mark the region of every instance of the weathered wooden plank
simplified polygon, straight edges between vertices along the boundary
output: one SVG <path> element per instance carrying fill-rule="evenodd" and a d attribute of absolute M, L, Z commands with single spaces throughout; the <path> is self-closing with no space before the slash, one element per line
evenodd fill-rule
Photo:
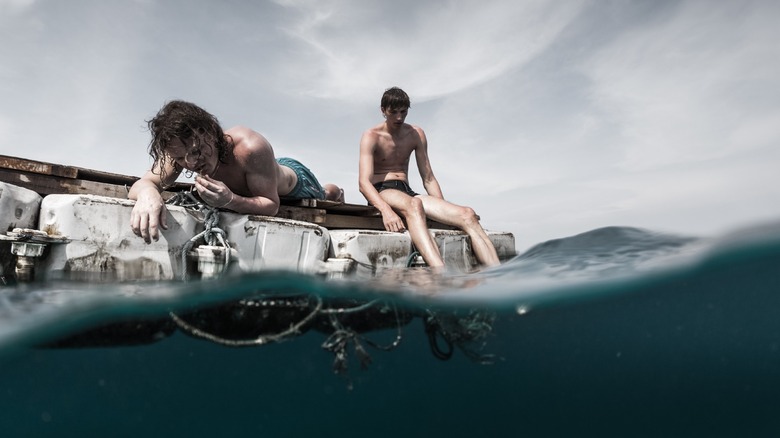
<path fill-rule="evenodd" d="M 318 224 L 329 229 L 359 229 L 384 230 L 383 222 L 381 218 L 361 216 L 343 215 L 329 213 L 324 216 L 324 221 Z"/>
<path fill-rule="evenodd" d="M 329 211 L 352 212 L 369 215 L 376 213 L 378 215 L 378 210 L 371 206 L 366 205 L 350 204 L 336 201 L 313 199 L 294 199 L 282 197 L 280 199 L 282 205 L 286 205 L 299 207 L 316 208 L 325 209 Z"/>
<path fill-rule="evenodd" d="M 42 195 L 57 194 L 90 194 L 122 198 L 127 198 L 127 188 L 124 186 L 102 183 L 46 174 L 32 173 L 22 172 L 18 170 L 10 170 L 0 168 L 0 181 L 2 181 L 32 190 Z"/>
<path fill-rule="evenodd" d="M 298 207 L 281 205 L 277 214 L 276 217 L 302 221 L 318 224 L 322 224 L 325 220 L 326 214 L 325 210 L 306 207 Z"/>
<path fill-rule="evenodd" d="M 73 167 L 23 159 L 15 157 L 0 155 L 0 168 L 26 172 L 30 173 L 46 175 L 51 175 L 69 178 L 76 178 L 78 174 L 78 169 Z"/>
<path fill-rule="evenodd" d="M 81 179 L 99 182 L 109 183 L 119 185 L 127 185 L 128 187 L 135 183 L 140 178 L 138 177 L 105 172 L 82 168 L 75 168 L 79 171 L 77 177 Z"/>
<path fill-rule="evenodd" d="M 436 229 L 451 230 L 455 230 L 458 228 L 448 225 L 432 220 L 428 219 L 427 221 L 427 225 L 429 229 Z"/>
<path fill-rule="evenodd" d="M 381 217 L 373 217 L 335 214 L 329 211 L 325 215 L 323 221 L 317 224 L 329 229 L 356 229 L 385 230 L 383 221 Z M 456 228 L 428 219 L 427 224 L 430 229 L 454 229 Z"/>
<path fill-rule="evenodd" d="M 137 181 L 140 177 L 119 174 L 72 166 L 67 166 L 25 159 L 3 155 L 0 155 L 0 169 L 8 169 L 11 173 L 16 172 L 63 177 L 68 178 L 129 187 Z M 167 189 L 174 192 L 189 189 L 193 183 L 180 182 L 176 182 Z"/>
<path fill-rule="evenodd" d="M 375 207 L 366 205 L 354 204 L 341 204 L 328 207 L 326 207 L 327 211 L 341 214 L 359 216 L 380 217 L 381 214 Z"/>

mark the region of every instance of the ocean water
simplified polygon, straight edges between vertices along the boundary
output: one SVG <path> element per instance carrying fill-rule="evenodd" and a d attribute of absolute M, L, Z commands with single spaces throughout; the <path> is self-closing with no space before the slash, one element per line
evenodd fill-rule
<path fill-rule="evenodd" d="M 398 437 L 555 436 L 780 436 L 780 223 L 769 223 L 710 238 L 671 235 L 627 227 L 609 227 L 539 244 L 499 267 L 470 274 L 415 269 L 378 272 L 376 277 L 333 280 L 276 272 L 202 282 L 105 284 L 65 282 L 1 286 L 0 291 L 0 430 L 3 437 L 140 436 Z"/>

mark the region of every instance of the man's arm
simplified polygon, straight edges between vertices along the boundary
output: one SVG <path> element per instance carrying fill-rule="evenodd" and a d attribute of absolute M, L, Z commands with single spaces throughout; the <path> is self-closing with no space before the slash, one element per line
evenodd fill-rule
<path fill-rule="evenodd" d="M 403 231 L 405 227 L 399 216 L 393 210 L 387 202 L 385 202 L 371 182 L 371 177 L 374 172 L 374 149 L 376 145 L 376 135 L 367 130 L 363 135 L 360 142 L 359 171 L 359 189 L 368 202 L 380 211 L 386 231 L 392 231 L 399 232 Z"/>
<path fill-rule="evenodd" d="M 428 154 L 428 150 L 427 139 L 423 130 L 418 127 L 414 127 L 415 131 L 419 137 L 419 142 L 415 150 L 415 158 L 424 187 L 428 195 L 444 199 L 440 186 L 432 170 Z"/>
<path fill-rule="evenodd" d="M 159 238 L 159 228 L 167 229 L 167 217 L 161 193 L 164 187 L 172 183 L 178 176 L 180 172 L 174 168 L 169 159 L 165 161 L 165 169 L 163 173 L 157 163 L 138 180 L 133 184 L 128 193 L 128 198 L 136 202 L 131 213 L 131 228 L 135 234 L 143 238 L 148 243 Z M 166 175 L 164 180 L 162 174 Z"/>

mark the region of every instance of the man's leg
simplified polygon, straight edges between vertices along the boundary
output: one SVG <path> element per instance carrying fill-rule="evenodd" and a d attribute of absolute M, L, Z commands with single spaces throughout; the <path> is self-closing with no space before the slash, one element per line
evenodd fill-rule
<path fill-rule="evenodd" d="M 325 199 L 331 201 L 340 202 L 344 203 L 344 190 L 332 183 L 328 183 L 322 186 L 325 192 Z"/>
<path fill-rule="evenodd" d="M 439 198 L 431 196 L 421 195 L 417 197 L 422 200 L 426 215 L 432 219 L 445 224 L 455 226 L 461 229 L 469 235 L 476 258 L 482 264 L 486 266 L 494 266 L 500 263 L 494 246 L 479 222 L 479 219 L 474 210 L 469 207 L 460 206 Z"/>
<path fill-rule="evenodd" d="M 443 261 L 436 244 L 428 229 L 426 221 L 426 217 L 422 201 L 417 197 L 412 197 L 401 191 L 392 189 L 388 189 L 380 192 L 380 196 L 396 211 L 404 218 L 413 243 L 424 259 L 430 267 L 444 267 Z"/>

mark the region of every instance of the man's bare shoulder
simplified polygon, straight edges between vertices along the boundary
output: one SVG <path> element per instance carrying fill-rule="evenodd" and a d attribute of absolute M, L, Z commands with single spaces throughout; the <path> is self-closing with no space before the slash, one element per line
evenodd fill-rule
<path fill-rule="evenodd" d="M 264 152 L 272 149 L 271 146 L 267 139 L 259 133 L 247 127 L 241 126 L 235 126 L 225 131 L 225 134 L 229 136 L 233 143 L 234 151 L 250 153 Z"/>
<path fill-rule="evenodd" d="M 407 124 L 409 131 L 414 133 L 422 137 L 426 136 L 425 135 L 424 130 L 420 126 L 409 124 Z"/>
<path fill-rule="evenodd" d="M 412 148 L 416 148 L 422 144 L 427 143 L 426 139 L 425 134 L 422 128 L 416 125 L 404 124 L 403 128 L 402 128 L 400 137 L 402 142 L 407 145 L 411 146 Z"/>
<path fill-rule="evenodd" d="M 269 142 L 259 133 L 249 128 L 242 126 L 236 126 L 225 131 L 225 134 L 229 136 L 232 143 L 232 154 L 238 165 L 248 170 L 259 171 L 263 171 L 267 170 L 271 163 L 275 163 L 273 150 Z"/>
<path fill-rule="evenodd" d="M 408 123 L 409 127 L 418 132 L 423 132 L 423 128 L 417 125 L 409 124 Z"/>
<path fill-rule="evenodd" d="M 363 134 L 365 136 L 380 136 L 384 134 L 387 134 L 387 130 L 385 125 L 386 124 L 383 123 L 376 125 L 365 130 Z"/>
<path fill-rule="evenodd" d="M 380 124 L 367 129 L 363 133 L 361 137 L 361 144 L 366 145 L 374 146 L 378 144 L 381 138 L 389 135 L 386 130 L 384 124 Z"/>

